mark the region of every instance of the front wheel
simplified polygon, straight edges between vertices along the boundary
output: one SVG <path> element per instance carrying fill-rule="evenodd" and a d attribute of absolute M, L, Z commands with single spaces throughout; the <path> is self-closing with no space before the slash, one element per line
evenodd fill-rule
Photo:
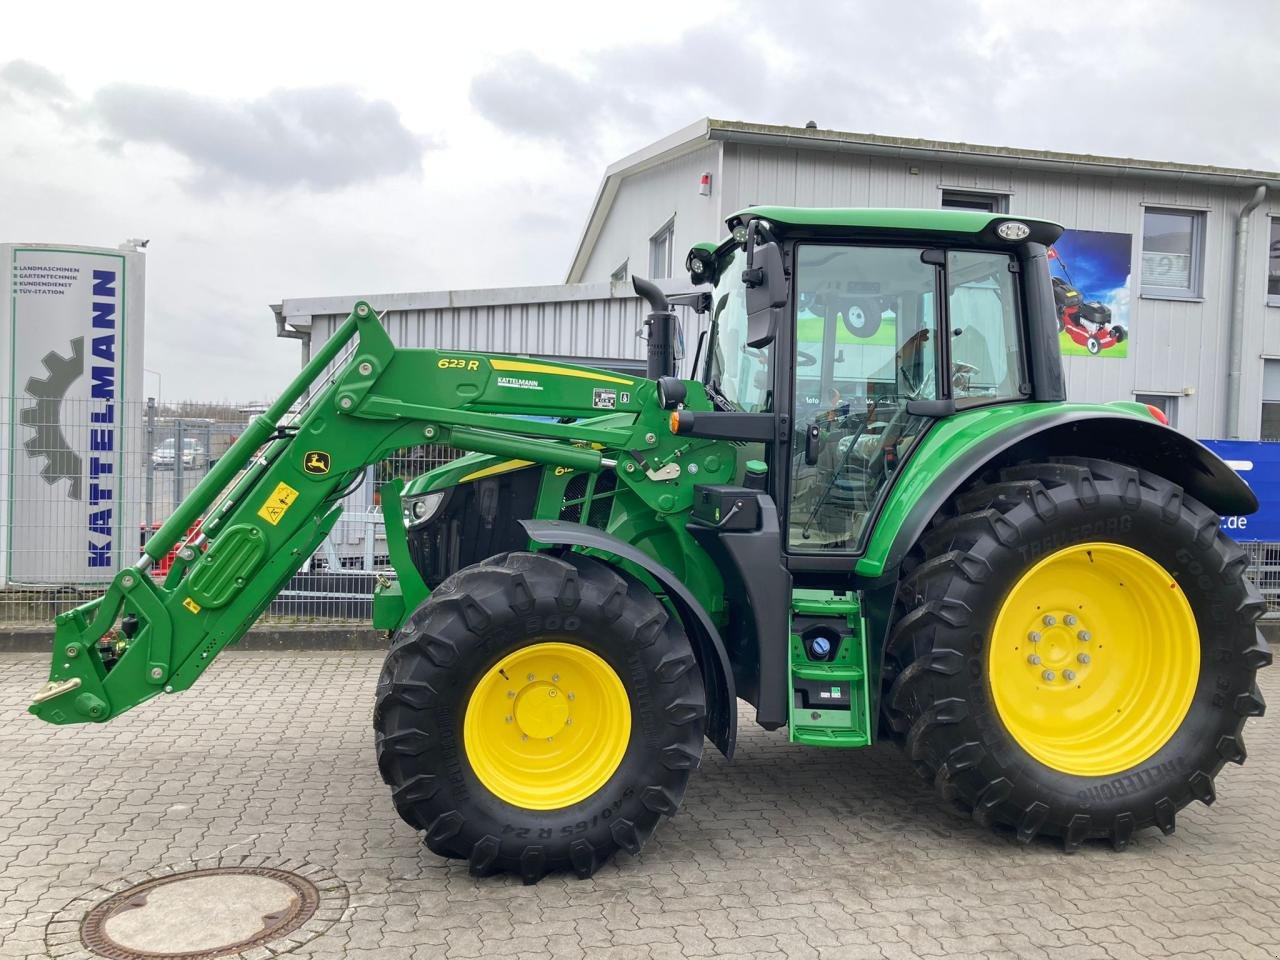
<path fill-rule="evenodd" d="M 1060 838 L 1069 852 L 1091 838 L 1105 838 L 1123 848 L 1137 830 L 1153 825 L 1172 834 L 1177 811 L 1191 801 L 1214 802 L 1214 779 L 1226 761 L 1244 762 L 1243 723 L 1265 709 L 1254 674 L 1272 658 L 1254 623 L 1264 607 L 1256 589 L 1245 578 L 1246 554 L 1220 532 L 1218 517 L 1175 485 L 1144 471 L 1104 460 L 1067 460 L 1012 467 L 955 499 L 954 515 L 935 526 L 916 547 L 917 566 L 903 582 L 886 657 L 893 680 L 885 695 L 885 717 L 921 773 L 985 824 L 1011 827 L 1024 843 L 1041 834 Z"/>
<path fill-rule="evenodd" d="M 397 633 L 379 679 L 374 718 L 378 764 L 402 819 L 425 832 L 425 844 L 438 855 L 467 859 L 472 873 L 513 872 L 531 884 L 548 871 L 570 869 L 585 879 L 619 848 L 636 854 L 662 816 L 677 812 L 690 774 L 700 763 L 706 708 L 701 674 L 682 626 L 642 584 L 604 564 L 582 556 L 511 553 L 462 570 L 443 582 Z"/>

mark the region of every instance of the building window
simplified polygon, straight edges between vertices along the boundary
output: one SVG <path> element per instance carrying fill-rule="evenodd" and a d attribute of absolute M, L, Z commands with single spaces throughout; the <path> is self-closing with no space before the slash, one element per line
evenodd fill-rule
<path fill-rule="evenodd" d="M 673 263 L 674 231 L 674 217 L 650 238 L 650 279 L 657 279 L 672 277 Z"/>
<path fill-rule="evenodd" d="M 1269 250 L 1267 290 L 1268 304 L 1275 306 L 1280 306 L 1280 218 L 1271 218 L 1270 223 Z"/>
<path fill-rule="evenodd" d="M 1263 401 L 1262 405 L 1260 439 L 1266 441 L 1280 441 L 1280 360 L 1272 359 L 1264 361 Z"/>
<path fill-rule="evenodd" d="M 1165 394 L 1153 394 L 1135 393 L 1135 402 L 1153 407 L 1161 411 L 1168 420 L 1170 427 L 1177 427 L 1177 396 Z"/>
<path fill-rule="evenodd" d="M 942 190 L 941 208 L 946 209 L 972 210 L 998 213 L 1004 213 L 1008 211 L 1008 197 L 1002 194 L 953 190 Z"/>
<path fill-rule="evenodd" d="M 1202 294 L 1204 234 L 1204 213 L 1148 208 L 1144 215 L 1142 257 L 1142 295 L 1147 297 L 1184 298 L 1199 298 Z"/>
<path fill-rule="evenodd" d="M 629 260 L 625 260 L 610 274 L 610 281 L 615 283 L 624 282 L 628 279 Z"/>

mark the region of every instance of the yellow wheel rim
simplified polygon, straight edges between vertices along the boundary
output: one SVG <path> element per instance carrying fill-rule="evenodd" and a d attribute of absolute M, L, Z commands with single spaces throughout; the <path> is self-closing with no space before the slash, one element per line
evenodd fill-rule
<path fill-rule="evenodd" d="M 603 786 L 615 772 L 627 750 L 631 729 L 631 711 L 626 689 L 614 669 L 594 652 L 568 642 L 539 642 L 504 657 L 482 677 L 468 701 L 464 721 L 464 746 L 469 763 L 483 785 L 501 799 L 520 808 L 541 810 L 558 809 L 584 800 Z"/>
<path fill-rule="evenodd" d="M 997 614 L 988 654 L 990 688 L 1000 720 L 1019 745 L 1044 765 L 1074 776 L 1105 776 L 1127 770 L 1147 760 L 1173 736 L 1189 709 L 1199 678 L 1200 644 L 1194 615 L 1183 591 L 1163 567 L 1141 552 L 1114 543 L 1092 542 L 1061 549 L 1036 563 L 1012 588 Z"/>

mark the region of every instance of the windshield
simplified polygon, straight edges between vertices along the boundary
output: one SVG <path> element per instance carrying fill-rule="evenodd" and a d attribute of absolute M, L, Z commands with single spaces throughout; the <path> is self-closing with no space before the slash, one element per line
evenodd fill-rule
<path fill-rule="evenodd" d="M 745 264 L 745 252 L 739 246 L 722 266 L 712 296 L 712 348 L 708 362 L 706 383 L 725 400 L 738 409 L 747 412 L 766 412 L 769 406 L 768 357 L 773 347 L 757 349 L 747 347 L 747 318 L 745 289 L 741 277 Z"/>

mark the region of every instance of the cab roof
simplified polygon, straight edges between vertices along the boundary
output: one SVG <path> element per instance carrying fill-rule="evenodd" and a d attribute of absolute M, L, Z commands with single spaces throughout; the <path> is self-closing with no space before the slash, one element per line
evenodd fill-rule
<path fill-rule="evenodd" d="M 751 206 L 732 214 L 726 221 L 730 231 L 754 217 L 795 230 L 804 229 L 824 233 L 838 232 L 846 230 L 880 234 L 888 232 L 929 232 L 952 236 L 988 233 L 994 240 L 994 229 L 1000 222 L 1017 221 L 1031 227 L 1030 241 L 1050 245 L 1061 235 L 1063 227 L 1047 220 L 983 211 L 892 208 L 837 208 L 777 206 Z"/>

